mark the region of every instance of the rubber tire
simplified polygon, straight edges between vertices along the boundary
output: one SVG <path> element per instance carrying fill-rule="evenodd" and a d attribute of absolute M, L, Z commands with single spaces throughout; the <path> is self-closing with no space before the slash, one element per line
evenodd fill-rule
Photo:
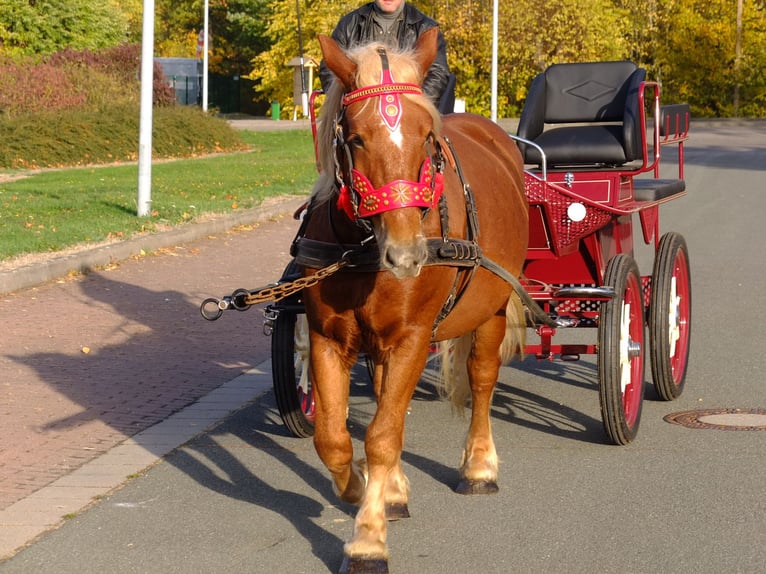
<path fill-rule="evenodd" d="M 282 311 L 276 318 L 272 334 L 271 349 L 273 383 L 278 411 L 285 425 L 294 436 L 300 438 L 308 438 L 314 435 L 314 410 L 313 383 L 308 379 L 308 392 L 304 393 L 300 385 L 302 373 L 309 377 L 308 336 L 305 327 L 305 315 Z M 298 349 L 295 348 L 298 340 Z"/>
<path fill-rule="evenodd" d="M 610 440 L 617 445 L 624 445 L 633 441 L 638 432 L 644 396 L 644 317 L 643 296 L 638 268 L 633 258 L 625 254 L 619 254 L 608 262 L 604 278 L 604 285 L 614 288 L 615 298 L 601 304 L 599 316 L 598 345 L 599 397 L 604 428 Z M 626 304 L 629 304 L 628 341 L 622 340 L 623 320 Z M 627 341 L 639 344 L 637 355 L 635 348 L 632 357 L 628 352 Z M 623 391 L 622 380 L 624 368 L 630 368 L 629 379 Z"/>
<path fill-rule="evenodd" d="M 661 399 L 668 401 L 673 400 L 682 394 L 685 384 L 689 353 L 691 322 L 691 279 L 689 265 L 688 249 L 683 236 L 674 232 L 669 232 L 661 237 L 655 259 L 652 280 L 652 287 L 649 320 L 650 351 L 652 376 L 655 388 Z M 676 339 L 671 350 L 671 327 L 675 332 Z"/>

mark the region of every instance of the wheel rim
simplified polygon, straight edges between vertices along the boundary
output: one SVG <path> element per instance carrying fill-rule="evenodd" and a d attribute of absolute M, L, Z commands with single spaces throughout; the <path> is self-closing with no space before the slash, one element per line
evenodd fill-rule
<path fill-rule="evenodd" d="M 305 316 L 300 316 L 296 322 L 295 329 L 294 354 L 294 365 L 296 377 L 296 391 L 303 415 L 310 421 L 314 422 L 315 412 L 315 405 L 313 389 L 309 375 L 309 358 L 310 349 L 307 322 Z"/>
<path fill-rule="evenodd" d="M 679 249 L 674 259 L 673 272 L 671 280 L 670 297 L 668 308 L 668 338 L 669 344 L 668 353 L 673 381 L 676 385 L 680 384 L 683 376 L 687 359 L 690 310 L 690 286 L 687 263 L 683 251 Z"/>
<path fill-rule="evenodd" d="M 630 428 L 636 424 L 640 413 L 642 397 L 642 368 L 643 324 L 640 286 L 637 282 L 635 276 L 629 275 L 622 304 L 619 349 L 620 380 L 623 409 L 626 422 Z"/>

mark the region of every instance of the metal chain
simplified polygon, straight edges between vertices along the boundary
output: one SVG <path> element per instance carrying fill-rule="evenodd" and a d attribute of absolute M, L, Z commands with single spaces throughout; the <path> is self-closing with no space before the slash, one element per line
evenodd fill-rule
<path fill-rule="evenodd" d="M 307 277 L 302 277 L 292 281 L 262 288 L 250 293 L 246 296 L 244 301 L 246 305 L 254 305 L 262 302 L 271 301 L 276 302 L 304 289 L 313 286 L 317 284 L 326 278 L 334 274 L 348 264 L 348 259 L 342 259 L 334 263 L 319 270 L 314 274 Z"/>

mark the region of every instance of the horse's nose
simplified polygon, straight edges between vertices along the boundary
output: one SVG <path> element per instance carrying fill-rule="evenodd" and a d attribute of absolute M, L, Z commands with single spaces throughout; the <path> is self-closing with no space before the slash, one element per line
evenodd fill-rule
<path fill-rule="evenodd" d="M 383 264 L 387 268 L 399 279 L 418 276 L 422 267 L 425 263 L 427 258 L 427 250 L 426 241 L 424 237 L 419 237 L 415 240 L 404 244 L 400 243 L 387 245 L 383 257 Z"/>

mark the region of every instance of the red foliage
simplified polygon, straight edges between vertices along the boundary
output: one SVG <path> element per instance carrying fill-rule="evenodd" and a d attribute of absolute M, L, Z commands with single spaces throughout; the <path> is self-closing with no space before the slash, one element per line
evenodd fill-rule
<path fill-rule="evenodd" d="M 6 63 L 0 63 L 0 111 L 5 114 L 14 115 L 25 111 L 30 112 L 36 112 L 69 108 L 78 108 L 83 106 L 87 97 L 84 91 L 73 84 L 64 69 L 46 63 L 42 63 L 30 66 L 22 64 Z"/>
<path fill-rule="evenodd" d="M 136 101 L 139 88 L 141 49 L 140 45 L 122 45 L 97 52 L 68 49 L 55 53 L 41 60 L 27 57 L 0 60 L 0 114 L 11 116 L 27 113 L 68 109 L 87 109 L 89 101 L 109 101 L 116 96 L 114 86 L 119 86 L 119 92 Z M 164 106 L 176 104 L 175 94 L 165 78 L 159 65 L 155 63 L 154 67 L 153 90 L 154 104 Z"/>

